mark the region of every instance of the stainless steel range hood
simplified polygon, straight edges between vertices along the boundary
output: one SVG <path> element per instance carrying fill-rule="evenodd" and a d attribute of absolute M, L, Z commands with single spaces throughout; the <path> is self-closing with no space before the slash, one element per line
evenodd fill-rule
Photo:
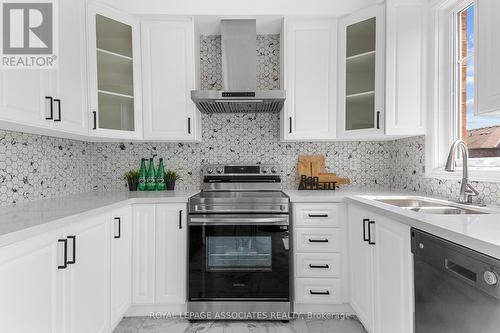
<path fill-rule="evenodd" d="M 286 95 L 285 90 L 276 90 L 256 91 L 256 19 L 238 19 L 236 20 L 221 20 L 222 73 L 224 90 L 195 90 L 191 92 L 191 98 L 201 112 L 208 113 L 241 112 L 278 112 L 282 110 Z"/>

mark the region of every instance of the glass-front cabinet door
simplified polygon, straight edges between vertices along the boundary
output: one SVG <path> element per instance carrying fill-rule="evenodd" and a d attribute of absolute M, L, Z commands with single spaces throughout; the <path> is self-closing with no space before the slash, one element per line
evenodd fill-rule
<path fill-rule="evenodd" d="M 115 10 L 97 5 L 89 5 L 88 27 L 89 31 L 89 70 L 90 74 L 89 81 L 90 123 L 91 133 L 98 136 L 122 138 L 138 138 L 142 135 L 141 130 L 140 98 L 139 55 L 138 23 L 131 17 Z"/>
<path fill-rule="evenodd" d="M 344 18 L 340 23 L 340 45 L 339 49 L 340 69 L 339 73 L 340 77 L 339 91 L 340 109 L 339 134 L 345 136 L 352 136 L 376 134 L 383 134 L 384 83 L 383 24 L 383 8 L 379 6 L 374 6 Z"/>

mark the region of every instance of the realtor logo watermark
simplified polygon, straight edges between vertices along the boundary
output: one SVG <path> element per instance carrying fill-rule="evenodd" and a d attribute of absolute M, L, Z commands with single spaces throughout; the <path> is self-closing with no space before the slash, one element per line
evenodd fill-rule
<path fill-rule="evenodd" d="M 26 69 L 48 69 L 57 67 L 57 45 L 56 26 L 57 13 L 54 1 L 40 1 L 24 2 L 3 0 L 1 5 L 2 13 L 2 34 L 1 32 L 2 42 L 1 68 Z"/>

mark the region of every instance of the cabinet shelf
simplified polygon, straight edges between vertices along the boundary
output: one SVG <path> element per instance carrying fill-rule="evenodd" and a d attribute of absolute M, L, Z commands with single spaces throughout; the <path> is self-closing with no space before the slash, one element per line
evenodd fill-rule
<path fill-rule="evenodd" d="M 98 93 L 120 97 L 126 98 L 133 99 L 134 97 L 130 95 L 122 94 L 109 91 L 103 90 L 98 90 Z"/>
<path fill-rule="evenodd" d="M 367 97 L 371 96 L 375 94 L 375 91 L 368 91 L 366 92 L 358 93 L 347 95 L 346 96 L 347 99 L 358 98 Z"/>
<path fill-rule="evenodd" d="M 345 59 L 349 62 L 353 60 L 360 59 L 365 59 L 363 58 L 369 59 L 370 56 L 374 56 L 376 52 L 377 51 L 373 50 L 371 51 L 370 51 L 354 55 L 348 57 Z"/>
<path fill-rule="evenodd" d="M 124 55 L 114 52 L 106 50 L 101 48 L 96 48 L 97 52 L 105 53 L 105 54 L 118 57 L 124 59 L 131 61 L 133 60 L 133 58 L 129 56 Z"/>

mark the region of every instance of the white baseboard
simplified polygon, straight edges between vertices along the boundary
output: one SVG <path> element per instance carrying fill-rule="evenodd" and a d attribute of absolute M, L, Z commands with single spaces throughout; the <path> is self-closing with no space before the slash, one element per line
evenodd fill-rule
<path fill-rule="evenodd" d="M 169 316 L 173 315 L 178 317 L 180 314 L 184 314 L 187 310 L 187 304 L 177 305 L 152 305 L 132 305 L 127 311 L 124 316 L 126 317 L 141 316 L 158 316 L 164 318 L 168 315 Z"/>

